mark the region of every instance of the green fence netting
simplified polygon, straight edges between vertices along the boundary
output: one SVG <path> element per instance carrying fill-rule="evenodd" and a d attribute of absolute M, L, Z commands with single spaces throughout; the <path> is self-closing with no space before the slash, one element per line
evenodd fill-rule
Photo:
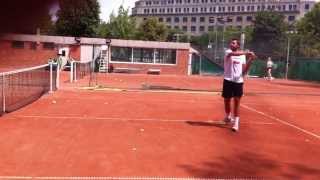
<path fill-rule="evenodd" d="M 301 59 L 297 58 L 297 59 L 290 61 L 288 67 L 288 78 L 291 79 L 305 80 L 312 81 L 320 81 L 320 60 L 314 59 Z M 258 60 L 257 60 L 252 63 L 249 73 L 250 76 L 265 77 L 266 75 L 266 61 Z M 286 61 L 274 61 L 273 60 L 274 64 L 272 72 L 273 77 L 278 78 L 285 78 L 286 68 Z"/>

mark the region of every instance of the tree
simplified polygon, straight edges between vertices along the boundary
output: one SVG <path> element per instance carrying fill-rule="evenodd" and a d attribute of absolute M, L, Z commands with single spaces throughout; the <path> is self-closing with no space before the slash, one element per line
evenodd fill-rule
<path fill-rule="evenodd" d="M 169 29 L 168 32 L 167 40 L 165 41 L 172 42 L 189 42 L 188 36 L 180 29 Z"/>
<path fill-rule="evenodd" d="M 49 14 L 49 8 L 54 4 L 54 0 L 33 0 L 32 3 L 29 1 L 25 1 L 11 0 L 9 1 L 2 1 L 0 9 L 0 21 L 1 25 L 0 32 L 21 33 L 30 34 L 34 34 L 37 32 L 37 28 L 40 28 L 43 33 L 42 29 L 43 30 L 47 31 L 52 28 L 50 27 L 52 23 L 51 18 Z"/>
<path fill-rule="evenodd" d="M 156 41 L 166 41 L 168 36 L 168 30 L 164 23 L 157 22 L 159 21 L 155 18 L 149 18 L 143 22 L 142 23 L 139 27 L 138 30 L 137 38 L 141 40 Z"/>
<path fill-rule="evenodd" d="M 64 36 L 89 37 L 94 37 L 98 25 L 100 20 L 99 17 L 100 10 L 100 6 L 97 0 L 59 0 L 60 9 L 57 14 L 58 18 L 56 25 L 56 34 Z"/>
<path fill-rule="evenodd" d="M 102 23 L 99 28 L 100 30 L 99 35 L 103 37 L 113 38 L 124 39 L 134 39 L 137 30 L 136 29 L 136 25 L 135 20 L 134 18 L 129 16 L 128 13 L 128 8 L 127 10 L 122 7 L 124 6 L 120 6 L 118 10 L 118 14 L 116 17 L 113 12 L 110 16 L 110 19 L 108 23 Z"/>
<path fill-rule="evenodd" d="M 298 35 L 300 36 L 299 43 L 302 47 L 299 47 L 299 48 L 301 55 L 308 56 L 319 56 L 320 54 L 320 42 L 319 44 L 320 38 L 320 3 L 317 3 L 312 10 L 305 15 L 297 24 Z"/>
<path fill-rule="evenodd" d="M 252 41 L 251 48 L 255 50 L 258 55 L 262 57 L 270 56 L 270 54 L 274 54 L 276 56 L 280 56 L 284 53 L 280 51 L 284 48 L 279 48 L 284 45 L 283 44 L 285 41 L 286 37 L 287 23 L 283 20 L 285 19 L 284 15 L 281 14 L 277 12 L 271 11 L 262 11 L 257 14 L 254 23 L 252 34 Z"/>

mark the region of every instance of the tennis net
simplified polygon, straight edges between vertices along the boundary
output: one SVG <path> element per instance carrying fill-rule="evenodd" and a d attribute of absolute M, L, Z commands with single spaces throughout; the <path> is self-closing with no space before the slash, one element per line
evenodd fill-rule
<path fill-rule="evenodd" d="M 71 64 L 70 77 L 70 81 L 73 82 L 83 78 L 88 75 L 89 75 L 94 71 L 92 70 L 93 64 L 92 66 L 93 61 L 82 62 L 78 61 L 72 61 Z"/>
<path fill-rule="evenodd" d="M 1 73 L 0 74 L 0 86 L 1 90 L 0 97 L 0 109 L 1 107 L 0 115 L 17 110 L 18 109 L 35 101 L 47 92 L 56 90 L 57 86 L 57 65 L 52 63 L 34 67 Z"/>

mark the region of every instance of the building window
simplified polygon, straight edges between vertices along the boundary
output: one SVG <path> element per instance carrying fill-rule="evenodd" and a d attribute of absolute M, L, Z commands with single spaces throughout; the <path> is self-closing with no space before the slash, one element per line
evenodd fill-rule
<path fill-rule="evenodd" d="M 24 49 L 24 42 L 22 41 L 13 41 L 12 44 L 12 48 L 19 49 Z"/>
<path fill-rule="evenodd" d="M 196 17 L 192 17 L 191 20 L 191 22 L 196 22 L 197 21 Z"/>
<path fill-rule="evenodd" d="M 200 26 L 199 29 L 200 32 L 204 32 L 205 31 L 205 27 L 204 26 Z"/>
<path fill-rule="evenodd" d="M 188 31 L 188 27 L 187 26 L 183 26 L 182 29 L 185 33 L 186 32 Z"/>
<path fill-rule="evenodd" d="M 174 20 L 174 22 L 178 23 L 180 21 L 179 17 L 175 17 Z"/>
<path fill-rule="evenodd" d="M 153 56 L 152 50 L 150 54 L 150 49 L 136 48 L 128 48 L 129 50 L 133 52 L 132 58 L 133 56 L 132 62 L 139 63 L 152 63 L 153 61 Z M 131 62 L 130 58 L 131 56 L 129 58 L 129 62 Z"/>
<path fill-rule="evenodd" d="M 167 17 L 166 20 L 166 22 L 171 22 L 171 18 L 169 17 Z"/>
<path fill-rule="evenodd" d="M 131 62 L 132 50 L 131 48 L 123 47 L 112 47 L 111 50 L 112 51 L 111 54 L 111 61 L 124 62 Z"/>
<path fill-rule="evenodd" d="M 288 16 L 288 21 L 295 21 L 295 16 Z"/>
<path fill-rule="evenodd" d="M 227 17 L 227 22 L 229 23 L 233 22 L 233 18 L 231 17 Z"/>
<path fill-rule="evenodd" d="M 295 10 L 297 10 L 297 5 L 293 5 L 293 10 L 297 11 Z"/>
<path fill-rule="evenodd" d="M 178 30 L 179 28 L 179 26 L 174 26 L 174 29 Z"/>
<path fill-rule="evenodd" d="M 183 17 L 183 22 L 188 22 L 188 18 L 187 17 Z"/>
<path fill-rule="evenodd" d="M 196 26 L 191 26 L 191 32 L 196 32 Z"/>
<path fill-rule="evenodd" d="M 252 16 L 247 16 L 246 20 L 247 18 L 247 21 L 251 22 L 253 20 Z"/>
<path fill-rule="evenodd" d="M 37 42 L 31 42 L 30 47 L 31 50 L 36 50 L 37 48 Z"/>
<path fill-rule="evenodd" d="M 144 49 L 146 48 L 142 49 L 142 55 L 141 57 L 142 63 L 153 63 L 153 57 L 154 59 L 153 54 L 153 49 Z M 133 50 L 134 52 L 134 49 Z"/>
<path fill-rule="evenodd" d="M 153 52 L 155 52 L 155 63 L 164 64 L 176 64 L 176 50 L 166 49 L 157 49 Z"/>
<path fill-rule="evenodd" d="M 159 22 L 163 22 L 163 18 L 159 18 Z"/>
<path fill-rule="evenodd" d="M 215 18 L 213 17 L 209 17 L 209 23 L 214 23 L 215 22 Z"/>
<path fill-rule="evenodd" d="M 236 21 L 238 22 L 242 22 L 243 20 L 242 16 L 237 16 Z"/>
<path fill-rule="evenodd" d="M 44 43 L 43 44 L 43 49 L 52 50 L 54 50 L 55 46 L 54 43 L 46 42 Z"/>
<path fill-rule="evenodd" d="M 205 17 L 200 17 L 200 22 L 205 22 Z"/>
<path fill-rule="evenodd" d="M 309 10 L 310 9 L 310 5 L 309 4 L 305 4 L 305 10 Z"/>

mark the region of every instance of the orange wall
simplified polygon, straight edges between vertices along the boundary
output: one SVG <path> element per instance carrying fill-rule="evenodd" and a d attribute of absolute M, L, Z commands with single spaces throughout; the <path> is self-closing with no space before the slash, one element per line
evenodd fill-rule
<path fill-rule="evenodd" d="M 177 64 L 175 65 L 161 65 L 145 64 L 141 64 L 121 63 L 109 63 L 112 64 L 113 68 L 121 67 L 124 68 L 136 68 L 140 70 L 136 72 L 139 73 L 147 73 L 148 69 L 160 69 L 161 71 L 160 75 L 161 74 L 166 74 L 183 75 L 187 75 L 187 69 L 189 57 L 189 51 L 187 50 L 177 50 Z"/>
<path fill-rule="evenodd" d="M 42 44 L 37 45 L 37 49 L 31 49 L 31 42 L 25 42 L 24 45 L 24 49 L 12 48 L 12 44 L 11 41 L 0 41 L 0 68 L 21 67 L 28 67 L 32 66 L 45 64 L 48 63 L 48 59 L 51 58 L 56 57 L 57 53 L 57 49 L 51 50 L 43 49 L 43 48 Z"/>
<path fill-rule="evenodd" d="M 22 49 L 16 48 L 12 48 L 12 42 L 10 41 L 1 40 L 0 43 L 0 68 L 3 69 L 13 69 L 40 65 L 48 63 L 48 59 L 57 57 L 58 49 L 56 46 L 53 50 L 44 49 L 43 47 L 43 43 L 38 44 L 36 48 L 37 49 L 32 49 L 31 46 L 32 42 L 24 42 L 24 48 Z M 70 45 L 70 57 L 74 58 L 76 60 L 80 60 L 80 46 L 78 45 Z"/>
<path fill-rule="evenodd" d="M 80 61 L 81 50 L 80 45 L 70 45 L 70 57 L 76 60 L 79 60 Z"/>

